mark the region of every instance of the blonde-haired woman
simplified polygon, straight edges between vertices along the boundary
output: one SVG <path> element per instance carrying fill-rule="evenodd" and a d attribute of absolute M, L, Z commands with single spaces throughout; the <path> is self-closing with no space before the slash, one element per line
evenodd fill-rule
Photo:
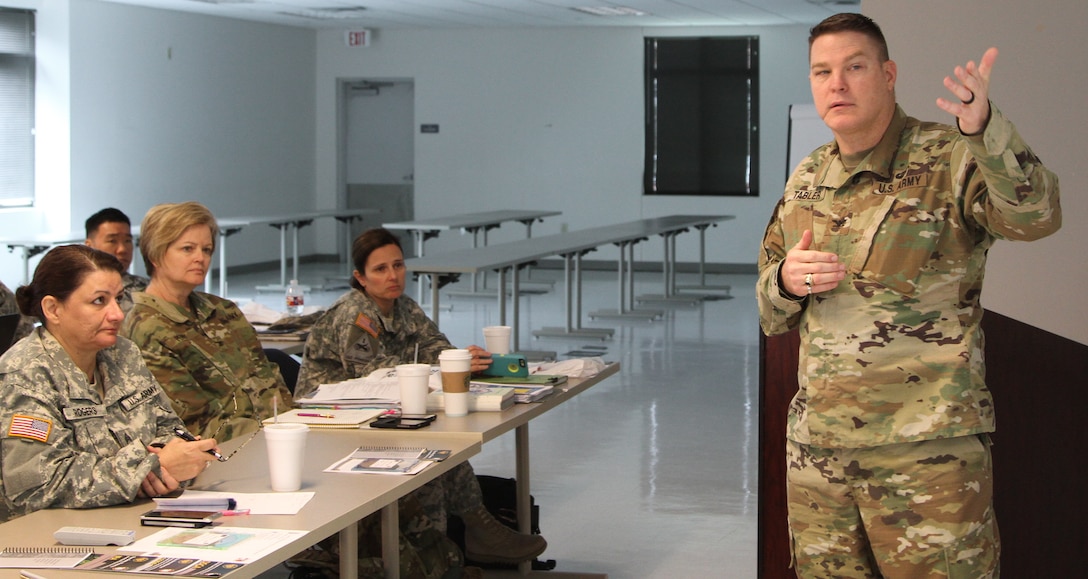
<path fill-rule="evenodd" d="M 277 366 L 266 358 L 255 331 L 234 303 L 226 299 L 193 290 L 203 283 L 210 266 L 218 231 L 216 220 L 206 207 L 196 202 L 157 205 L 148 211 L 141 225 L 140 250 L 151 280 L 146 290 L 133 296 L 134 305 L 124 322 L 122 333 L 139 347 L 149 368 L 171 399 L 173 408 L 193 433 L 222 442 L 259 429 L 259 420 L 272 416 L 274 398 L 283 410 L 291 407 L 292 399 Z"/>

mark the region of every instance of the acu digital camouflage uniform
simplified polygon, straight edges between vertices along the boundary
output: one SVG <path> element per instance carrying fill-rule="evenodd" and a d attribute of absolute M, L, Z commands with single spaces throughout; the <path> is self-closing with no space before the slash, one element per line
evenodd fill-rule
<path fill-rule="evenodd" d="M 285 410 L 292 407 L 292 399 L 277 366 L 266 358 L 255 331 L 233 302 L 208 294 L 192 292 L 189 298 L 190 309 L 182 308 L 145 292 L 134 293 L 134 308 L 126 315 L 121 332 L 140 348 L 147 366 L 170 398 L 173 407 L 191 433 L 222 442 L 259 429 L 258 421 L 273 415 L 273 398 L 279 396 L 279 408 Z"/>
<path fill-rule="evenodd" d="M 789 408 L 787 438 L 819 456 L 826 449 L 881 449 L 885 455 L 906 452 L 892 446 L 965 436 L 968 441 L 995 429 L 993 399 L 985 384 L 980 299 L 987 251 L 996 239 L 1033 240 L 1055 232 L 1061 224 L 1057 177 L 1042 165 L 1011 124 L 991 102 L 991 118 L 982 136 L 963 136 L 952 127 L 908 118 L 899 106 L 882 140 L 852 172 L 844 167 L 835 142 L 815 150 L 793 173 L 766 231 L 759 262 L 758 298 L 761 326 L 769 336 L 799 328 L 801 339 L 798 372 L 799 390 Z M 797 244 L 806 228 L 814 233 L 811 249 L 835 253 L 846 268 L 846 278 L 834 290 L 797 298 L 779 287 L 779 269 L 788 250 Z M 919 520 L 903 513 L 902 497 L 878 484 L 891 518 L 883 521 L 905 528 L 899 551 L 945 547 L 964 536 L 938 527 L 935 519 Z M 989 519 L 988 481 L 963 481 L 975 497 L 944 505 L 950 519 L 963 516 L 973 500 L 987 503 L 979 520 Z M 829 457 L 801 459 L 791 444 L 790 472 L 816 464 L 829 482 L 845 484 L 825 462 Z M 810 501 L 791 488 L 791 528 L 795 535 L 809 524 L 801 519 Z M 924 480 L 924 464 L 968 460 L 929 446 L 933 458 L 916 460 L 917 480 Z M 915 484 L 913 503 L 938 500 L 910 480 L 897 480 L 905 486 Z M 985 577 L 986 561 L 976 561 L 981 567 L 967 573 Z M 833 575 L 854 577 L 868 574 L 842 571 Z"/>
<path fill-rule="evenodd" d="M 383 319 L 377 306 L 364 292 L 353 289 L 339 298 L 314 325 L 306 344 L 295 395 L 300 399 L 316 390 L 319 385 L 366 376 L 375 370 L 413 362 L 417 343 L 419 346 L 418 363 L 436 364 L 441 350 L 455 348 L 410 297 L 402 295 L 395 300 L 391 318 Z M 465 462 L 416 491 L 414 495 L 422 505 L 427 516 L 438 530 L 445 532 L 447 512 L 458 514 L 483 505 L 482 495 L 471 464 Z"/>
<path fill-rule="evenodd" d="M 122 294 L 119 304 L 123 312 L 127 315 L 131 310 L 133 306 L 133 301 L 132 294 L 136 292 L 144 292 L 149 283 L 149 279 L 126 272 L 122 272 L 122 281 L 123 285 Z"/>
<path fill-rule="evenodd" d="M 17 304 L 14 292 L 0 281 L 0 316 L 11 314 L 20 314 L 20 321 L 12 340 L 13 343 L 30 334 L 35 326 L 35 319 L 21 314 Z"/>
<path fill-rule="evenodd" d="M 132 502 L 149 472 L 160 474 L 158 457 L 146 449 L 153 442 L 167 443 L 174 437 L 172 429 L 182 423 L 171 409 L 167 398 L 145 365 L 138 349 L 130 341 L 119 337 L 115 345 L 98 352 L 96 381 L 106 389 L 104 399 L 47 329 L 39 328 L 32 336 L 13 346 L 0 360 L 0 426 L 2 430 L 0 476 L 0 521 L 50 507 L 81 508 L 104 506 Z"/>

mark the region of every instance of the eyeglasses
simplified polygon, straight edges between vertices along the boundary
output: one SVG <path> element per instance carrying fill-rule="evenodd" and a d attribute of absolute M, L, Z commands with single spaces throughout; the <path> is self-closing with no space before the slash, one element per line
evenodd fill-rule
<path fill-rule="evenodd" d="M 263 421 L 258 420 L 258 429 L 251 434 L 243 443 L 229 454 L 224 456 L 220 460 L 220 462 L 225 462 L 234 456 L 252 441 L 260 432 L 263 428 Z"/>

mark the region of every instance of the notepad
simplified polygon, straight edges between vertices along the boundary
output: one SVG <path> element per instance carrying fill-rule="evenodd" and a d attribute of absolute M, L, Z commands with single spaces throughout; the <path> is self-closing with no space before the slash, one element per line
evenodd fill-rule
<path fill-rule="evenodd" d="M 325 472 L 356 474 L 372 474 L 411 475 L 420 472 L 432 463 L 443 460 L 450 455 L 450 450 L 433 450 L 424 448 L 379 446 L 364 446 L 358 448 L 346 457 L 338 461 L 326 469 Z"/>
<path fill-rule="evenodd" d="M 277 421 L 285 423 L 298 423 L 305 424 L 313 428 L 358 428 L 364 423 L 378 416 L 384 410 L 371 408 L 367 409 L 293 409 L 278 416 Z M 264 420 L 264 424 L 272 424 L 274 420 L 269 418 Z"/>
<path fill-rule="evenodd" d="M 45 547 L 7 547 L 0 551 L 0 568 L 74 568 L 96 554 L 92 547 L 69 546 L 49 546 Z"/>

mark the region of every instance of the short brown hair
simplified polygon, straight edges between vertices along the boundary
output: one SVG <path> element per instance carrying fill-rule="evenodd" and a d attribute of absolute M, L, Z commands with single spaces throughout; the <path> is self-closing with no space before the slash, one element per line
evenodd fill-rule
<path fill-rule="evenodd" d="M 813 42 L 819 37 L 828 34 L 846 32 L 855 32 L 860 33 L 868 37 L 876 43 L 879 50 L 879 56 L 882 63 L 890 60 L 887 42 L 879 26 L 871 19 L 861 14 L 853 13 L 839 13 L 825 19 L 810 29 L 809 43 L 810 53 Z"/>
<path fill-rule="evenodd" d="M 149 277 L 156 271 L 152 261 L 158 261 L 164 256 L 169 245 L 176 241 L 190 226 L 207 225 L 211 231 L 213 250 L 218 236 L 218 225 L 213 215 L 207 207 L 194 201 L 180 203 L 156 205 L 149 210 L 142 221 L 139 242 L 140 251 Z"/>
<path fill-rule="evenodd" d="M 377 249 L 390 245 L 396 246 L 404 252 L 398 237 L 385 228 L 373 228 L 359 235 L 354 241 L 352 247 L 352 259 L 355 270 L 361 273 L 365 273 L 365 266 L 370 254 Z M 366 291 L 353 276 L 351 283 L 352 287 L 361 291 Z"/>
<path fill-rule="evenodd" d="M 114 271 L 120 275 L 125 271 L 118 259 L 112 255 L 80 244 L 59 246 L 45 254 L 35 269 L 33 277 L 29 284 L 19 287 L 16 292 L 16 301 L 23 315 L 35 317 L 44 324 L 46 323 L 41 304 L 44 297 L 51 296 L 63 303 L 75 292 L 90 274 L 96 271 Z"/>

